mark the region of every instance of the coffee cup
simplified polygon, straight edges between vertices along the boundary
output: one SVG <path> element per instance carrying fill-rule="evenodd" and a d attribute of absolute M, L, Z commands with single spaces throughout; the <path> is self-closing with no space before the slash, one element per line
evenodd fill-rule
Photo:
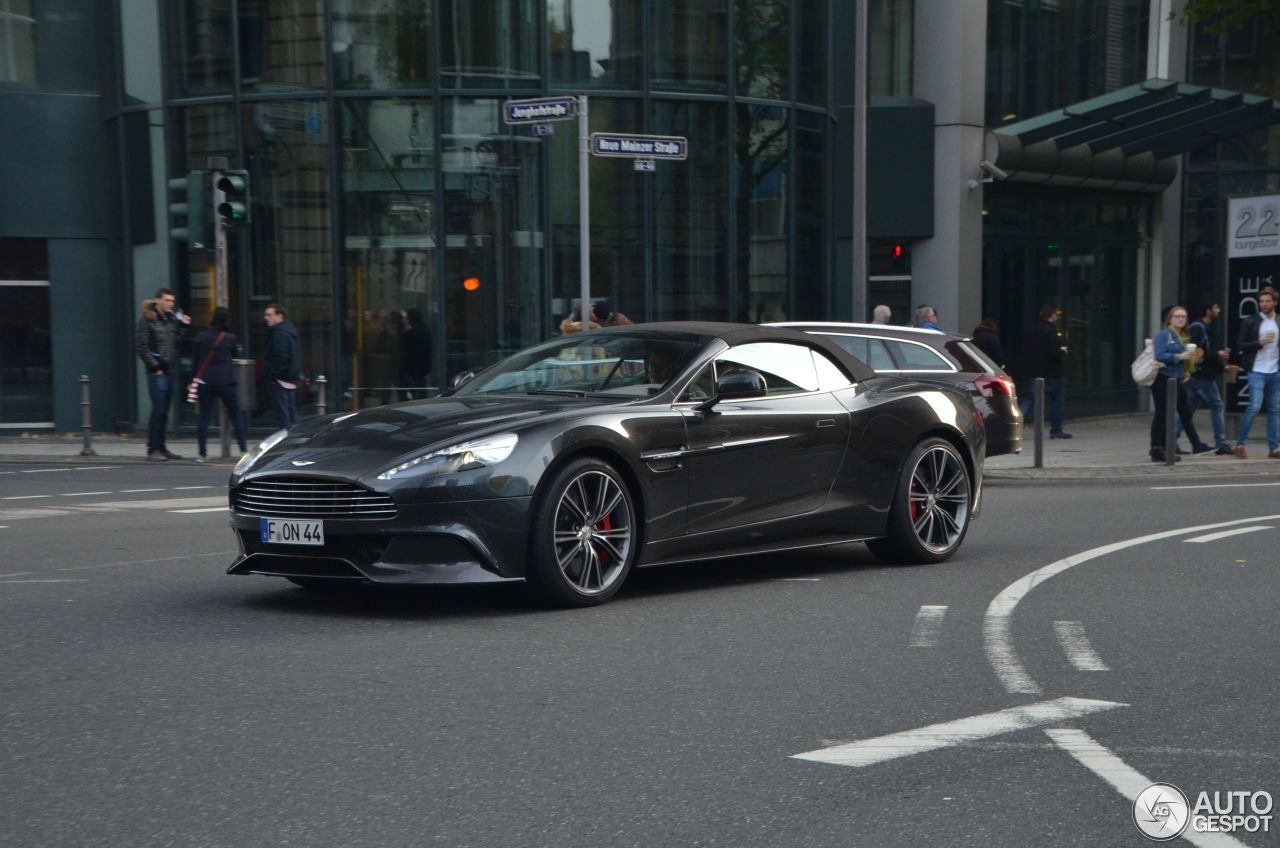
<path fill-rule="evenodd" d="M 1192 354 L 1196 353 L 1197 347 L 1196 343 L 1188 343 L 1185 347 L 1186 351 Z"/>

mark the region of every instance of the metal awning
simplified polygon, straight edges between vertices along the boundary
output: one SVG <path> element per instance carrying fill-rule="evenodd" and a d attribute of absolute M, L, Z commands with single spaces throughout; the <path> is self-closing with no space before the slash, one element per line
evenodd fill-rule
<path fill-rule="evenodd" d="M 1030 119 L 991 129 L 987 134 L 986 161 L 1016 181 L 1156 191 L 1165 188 L 1176 176 L 1175 156 L 1216 141 L 1280 124 L 1280 102 L 1266 97 L 1158 79 L 1152 79 Z"/>

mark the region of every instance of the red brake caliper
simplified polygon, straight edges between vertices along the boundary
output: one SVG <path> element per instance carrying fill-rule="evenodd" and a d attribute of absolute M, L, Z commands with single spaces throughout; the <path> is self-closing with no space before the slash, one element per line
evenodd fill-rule
<path fill-rule="evenodd" d="M 607 514 L 601 523 L 601 531 L 608 532 L 611 528 L 611 517 Z M 597 553 L 601 561 L 603 562 L 605 558 L 606 552 L 604 549 L 598 549 Z"/>
<path fill-rule="evenodd" d="M 915 498 L 916 490 L 913 482 L 909 491 L 910 511 L 911 519 L 914 521 L 918 516 L 918 503 Z"/>

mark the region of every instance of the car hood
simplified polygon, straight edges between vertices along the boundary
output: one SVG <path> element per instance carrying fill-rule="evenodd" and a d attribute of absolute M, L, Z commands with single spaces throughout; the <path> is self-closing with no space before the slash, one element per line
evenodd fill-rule
<path fill-rule="evenodd" d="M 500 432 L 519 431 L 531 425 L 581 415 L 603 406 L 613 406 L 625 401 L 602 402 L 597 399 L 554 396 L 491 395 L 441 398 L 408 402 L 316 419 L 302 423 L 254 465 L 248 476 L 282 472 L 318 474 L 329 473 L 355 477 L 380 471 L 401 457 L 430 448 L 441 447 Z"/>

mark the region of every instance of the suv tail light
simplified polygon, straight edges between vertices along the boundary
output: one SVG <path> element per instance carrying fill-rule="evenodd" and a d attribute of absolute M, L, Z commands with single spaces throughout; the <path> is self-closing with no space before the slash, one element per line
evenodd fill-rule
<path fill-rule="evenodd" d="M 1013 398 L 1017 396 L 1014 383 L 1009 377 L 984 376 L 977 379 L 976 384 L 984 397 L 990 398 L 997 395 L 1001 395 Z"/>

